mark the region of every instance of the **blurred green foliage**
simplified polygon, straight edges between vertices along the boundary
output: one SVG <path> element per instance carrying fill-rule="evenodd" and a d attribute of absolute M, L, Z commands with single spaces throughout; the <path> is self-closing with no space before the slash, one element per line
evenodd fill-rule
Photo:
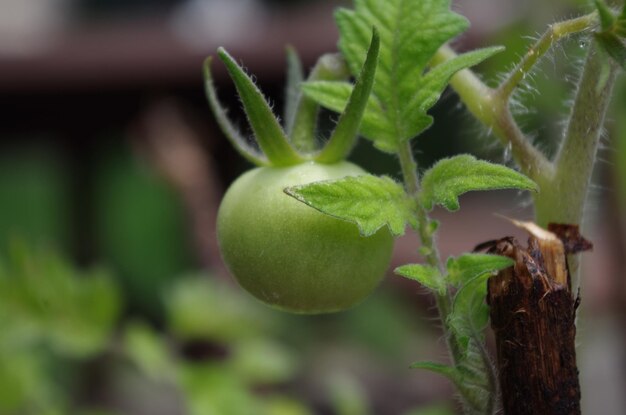
<path fill-rule="evenodd" d="M 69 195 L 66 178 L 53 149 L 46 145 L 26 146 L 4 148 L 0 155 L 0 234 L 0 248 L 6 248 L 7 241 L 16 236 L 32 243 L 53 242 L 56 246 L 67 247 L 70 239 Z"/>
<path fill-rule="evenodd" d="M 616 90 L 620 91 L 616 95 L 618 99 L 615 118 L 616 119 L 615 150 L 615 156 L 614 164 L 616 172 L 616 177 L 619 207 L 622 213 L 626 212 L 626 82 L 622 81 Z"/>
<path fill-rule="evenodd" d="M 109 343 L 112 330 L 117 321 L 121 304 L 119 291 L 108 274 L 101 270 L 79 272 L 50 252 L 42 250 L 31 252 L 22 243 L 12 243 L 9 254 L 3 257 L 0 263 L 0 374 L 0 413 L 30 414 L 65 413 L 70 405 L 70 397 L 62 390 L 71 381 L 71 373 L 77 363 L 101 353 Z"/>
<path fill-rule="evenodd" d="M 102 150 L 94 191 L 95 199 L 95 237 L 101 259 L 110 266 L 120 278 L 124 289 L 128 296 L 131 309 L 146 313 L 157 319 L 162 315 L 162 302 L 161 293 L 169 280 L 191 266 L 191 250 L 188 244 L 184 211 L 174 191 L 150 169 L 143 164 L 125 146 Z"/>

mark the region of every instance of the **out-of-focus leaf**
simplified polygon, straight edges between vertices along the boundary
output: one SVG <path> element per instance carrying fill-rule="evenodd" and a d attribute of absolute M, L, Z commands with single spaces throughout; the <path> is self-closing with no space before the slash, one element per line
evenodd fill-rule
<path fill-rule="evenodd" d="M 253 395 L 241 381 L 229 370 L 215 366 L 197 364 L 191 365 L 182 366 L 181 377 L 181 385 L 186 401 L 189 415 L 220 415 L 224 414 L 235 415 L 259 415 L 259 408 L 263 407 L 259 399 Z"/>
<path fill-rule="evenodd" d="M 180 278 L 166 293 L 167 318 L 169 327 L 178 338 L 190 340 L 206 339 L 219 342 L 232 343 L 245 339 L 255 338 L 262 333 L 267 333 L 272 324 L 265 309 L 250 302 L 231 287 L 225 285 L 208 276 L 198 276 L 194 277 Z"/>
<path fill-rule="evenodd" d="M 271 384 L 284 382 L 290 379 L 294 376 L 297 365 L 296 357 L 291 352 L 279 343 L 266 339 L 259 338 L 240 342 L 236 344 L 232 347 L 229 363 L 236 374 L 244 381 L 252 385 L 263 384 Z"/>
<path fill-rule="evenodd" d="M 88 357 L 102 350 L 106 345 L 120 310 L 120 294 L 109 275 L 99 269 L 82 275 L 57 256 L 47 251 L 31 251 L 17 243 L 14 248 L 8 262 L 0 272 L 0 328 L 13 341 L 22 342 L 26 345 L 39 341 L 45 343 L 58 352 L 73 357 Z"/>
<path fill-rule="evenodd" d="M 370 406 L 366 391 L 356 378 L 344 373 L 338 373 L 331 376 L 328 386 L 328 392 L 330 395 L 335 414 L 340 415 L 366 415 L 371 413 Z"/>
<path fill-rule="evenodd" d="M 175 368 L 164 338 L 160 336 L 151 328 L 146 323 L 135 321 L 127 324 L 124 337 L 124 348 L 127 355 L 139 368 L 141 371 L 151 378 L 157 380 L 172 380 L 175 376 Z"/>

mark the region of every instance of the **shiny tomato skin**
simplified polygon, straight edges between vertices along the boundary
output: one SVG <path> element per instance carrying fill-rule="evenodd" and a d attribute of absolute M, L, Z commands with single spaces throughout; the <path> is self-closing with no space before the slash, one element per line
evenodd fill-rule
<path fill-rule="evenodd" d="M 367 297 L 377 286 L 388 268 L 393 247 L 393 238 L 386 226 L 370 237 L 361 236 L 356 225 L 324 214 L 296 200 L 284 193 L 285 187 L 364 174 L 362 168 L 344 161 L 339 163 L 328 165 L 309 162 L 289 167 L 259 167 L 245 173 L 230 186 L 223 199 L 218 213 L 217 234 L 222 256 L 229 270 L 241 286 L 258 299 L 271 306 L 290 312 L 311 314 L 332 312 L 349 308 Z"/>

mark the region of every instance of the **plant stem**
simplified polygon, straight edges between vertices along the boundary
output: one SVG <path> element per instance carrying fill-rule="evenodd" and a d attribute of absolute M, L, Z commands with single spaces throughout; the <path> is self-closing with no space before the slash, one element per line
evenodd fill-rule
<path fill-rule="evenodd" d="M 565 132 L 565 136 L 555 160 L 555 174 L 545 190 L 535 196 L 536 221 L 543 226 L 550 222 L 576 224 L 581 223 L 593 168 L 604 122 L 606 111 L 610 102 L 612 89 L 619 67 L 608 61 L 608 57 L 599 50 L 594 42 L 590 48 L 579 83 L 574 103 Z"/>
<path fill-rule="evenodd" d="M 398 156 L 407 192 L 416 199 L 417 232 L 423 248 L 425 248 L 425 254 L 426 262 L 431 266 L 437 268 L 443 273 L 443 267 L 436 244 L 434 243 L 433 232 L 431 225 L 431 220 L 426 211 L 417 200 L 420 186 L 417 171 L 417 164 L 413 156 L 410 144 L 408 141 L 399 146 Z M 447 322 L 448 317 L 451 311 L 451 299 L 447 290 L 444 294 L 435 293 L 436 303 L 440 320 L 441 320 L 447 345 L 454 364 L 458 363 L 461 356 L 457 340 L 452 332 L 448 329 Z"/>
<path fill-rule="evenodd" d="M 555 161 L 555 176 L 542 187 L 543 191 L 535 196 L 535 221 L 541 226 L 546 226 L 549 222 L 579 224 L 583 222 L 583 215 L 606 113 L 611 99 L 612 91 L 619 68 L 603 53 L 599 50 L 594 42 L 590 48 L 579 83 L 578 89 L 563 140 Z M 579 256 L 572 255 L 567 258 L 574 286 L 579 281 Z M 608 74 L 602 69 L 608 69 Z"/>
<path fill-rule="evenodd" d="M 548 28 L 535 44 L 527 51 L 525 55 L 508 77 L 497 89 L 499 95 L 508 99 L 514 90 L 530 71 L 537 62 L 550 48 L 555 43 L 563 38 L 575 33 L 584 31 L 597 24 L 598 17 L 596 12 L 569 20 L 552 24 Z"/>
<path fill-rule="evenodd" d="M 465 69 L 455 74 L 451 79 L 450 84 L 472 115 L 492 132 L 501 142 L 505 146 L 510 146 L 514 159 L 522 171 L 535 181 L 540 182 L 543 176 L 550 176 L 552 171 L 550 163 L 541 152 L 534 147 L 530 141 L 522 132 L 510 113 L 508 97 L 501 96 L 497 91 L 487 86 L 469 69 Z M 444 62 L 457 56 L 455 52 L 447 46 L 442 46 L 432 60 L 435 65 Z"/>
<path fill-rule="evenodd" d="M 597 24 L 597 14 L 596 12 L 581 17 L 552 24 L 544 34 L 528 51 L 515 68 L 498 88 L 494 89 L 488 87 L 470 70 L 466 69 L 459 72 L 452 78 L 450 84 L 471 113 L 484 125 L 497 136 L 504 146 L 510 146 L 514 160 L 523 172 L 537 182 L 541 187 L 553 178 L 554 170 L 552 163 L 538 150 L 534 147 L 529 139 L 525 136 L 512 116 L 510 110 L 510 100 L 512 93 L 525 76 L 554 43 L 572 34 L 587 30 Z M 448 46 L 444 46 L 439 49 L 431 64 L 436 65 L 451 59 L 458 55 Z"/>

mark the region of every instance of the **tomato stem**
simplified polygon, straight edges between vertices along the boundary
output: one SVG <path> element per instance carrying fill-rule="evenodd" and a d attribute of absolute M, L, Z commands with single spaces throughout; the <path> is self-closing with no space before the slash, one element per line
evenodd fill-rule
<path fill-rule="evenodd" d="M 417 220 L 417 224 L 415 230 L 419 237 L 422 247 L 426 248 L 425 258 L 428 265 L 439 269 L 441 275 L 446 275 L 444 267 L 441 261 L 438 249 L 434 241 L 433 229 L 430 225 L 431 219 L 419 200 L 420 183 L 417 171 L 417 165 L 411 149 L 410 142 L 406 141 L 399 146 L 398 155 L 399 160 L 407 193 L 411 195 L 416 201 L 415 213 Z M 451 311 L 452 302 L 447 288 L 444 293 L 435 293 L 436 304 L 446 340 L 447 345 L 454 363 L 456 364 L 461 358 L 461 354 L 457 340 L 454 334 L 448 327 L 448 317 Z"/>

